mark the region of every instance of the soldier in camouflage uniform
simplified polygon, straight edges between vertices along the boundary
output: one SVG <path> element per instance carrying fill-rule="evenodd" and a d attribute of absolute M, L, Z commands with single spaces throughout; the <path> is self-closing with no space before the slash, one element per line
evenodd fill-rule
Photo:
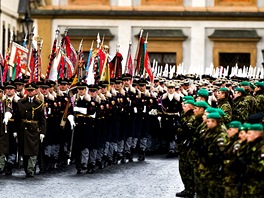
<path fill-rule="evenodd" d="M 244 98 L 245 90 L 242 88 L 239 87 L 234 90 L 234 100 L 232 110 L 232 120 L 237 120 L 241 122 L 242 123 L 246 122 L 248 119 L 250 106 L 249 106 L 248 102 L 245 101 L 245 96 Z"/>
<path fill-rule="evenodd" d="M 242 125 L 241 122 L 237 121 L 233 121 L 228 124 L 228 129 L 227 131 L 229 139 L 229 144 L 226 149 L 224 163 L 224 182 L 225 194 L 225 198 L 234 197 L 240 197 L 240 191 L 239 186 L 240 188 L 241 175 L 241 171 L 239 167 L 241 167 L 242 166 L 238 166 L 237 159 L 239 157 L 240 149 L 240 142 L 238 142 L 239 131 Z"/>
<path fill-rule="evenodd" d="M 247 102 L 248 103 L 250 108 L 249 109 L 249 115 L 255 114 L 256 112 L 256 108 L 257 102 L 255 98 L 250 94 L 250 83 L 246 81 L 244 81 L 240 83 L 241 89 L 242 87 L 245 91 L 245 100 L 244 98 L 245 102 Z"/>
<path fill-rule="evenodd" d="M 185 165 L 188 164 L 188 160 L 186 157 L 187 153 L 189 149 L 187 145 L 191 140 L 191 138 L 192 138 L 190 134 L 191 130 L 191 123 L 194 121 L 195 117 L 193 113 L 194 105 L 194 100 L 187 100 L 182 103 L 183 108 L 183 113 L 180 120 L 180 125 L 178 129 L 177 130 L 177 141 L 179 156 L 179 171 L 182 179 L 183 185 L 184 183 L 185 189 L 181 192 L 176 194 L 176 196 L 188 194 L 186 193 L 191 190 L 187 188 L 191 185 L 188 184 L 188 175 L 189 171 L 188 166 Z"/>
<path fill-rule="evenodd" d="M 255 85 L 256 86 L 254 92 L 255 90 L 255 98 L 257 102 L 257 107 L 256 111 L 257 113 L 262 112 L 263 114 L 264 110 L 264 83 L 262 82 L 256 82 Z"/>
<path fill-rule="evenodd" d="M 249 128 L 248 132 L 247 133 L 247 141 L 248 145 L 247 145 L 245 157 L 244 161 L 246 165 L 246 169 L 243 181 L 242 196 L 244 198 L 259 198 L 264 196 L 264 187 L 263 189 L 264 181 L 263 179 L 264 175 L 264 154 L 263 133 L 263 125 L 261 124 L 252 124 Z"/>
<path fill-rule="evenodd" d="M 232 119 L 232 108 L 228 100 L 229 98 L 229 90 L 226 88 L 220 88 L 217 93 L 217 97 L 218 103 L 217 107 L 222 109 L 225 113 L 226 114 L 223 118 L 223 120 L 225 124 L 229 123 Z"/>
<path fill-rule="evenodd" d="M 226 130 L 224 130 L 222 126 L 221 128 L 221 123 L 220 121 L 221 117 L 219 113 L 215 112 L 216 113 L 211 113 L 207 115 L 206 126 L 207 124 L 208 129 L 206 130 L 206 134 L 205 138 L 203 142 L 204 143 L 202 147 L 205 152 L 201 152 L 205 155 L 203 155 L 205 161 L 204 162 L 205 165 L 208 190 L 208 195 L 204 197 L 213 198 L 218 198 L 216 197 L 222 198 L 224 195 L 224 189 L 222 183 L 222 177 L 223 171 L 222 173 L 223 161 L 224 151 L 228 143 L 228 140 Z"/>

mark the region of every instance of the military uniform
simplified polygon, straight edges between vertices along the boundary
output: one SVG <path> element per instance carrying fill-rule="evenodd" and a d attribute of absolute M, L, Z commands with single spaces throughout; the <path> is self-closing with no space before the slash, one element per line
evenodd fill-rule
<path fill-rule="evenodd" d="M 245 100 L 244 96 L 243 95 L 234 99 L 232 109 L 232 120 L 237 120 L 241 122 L 242 123 L 246 122 L 248 119 L 249 114 L 249 110 L 250 106 L 249 105 Z M 243 90 L 242 88 L 238 89 L 238 88 L 235 90 L 240 90 L 243 94 Z"/>
<path fill-rule="evenodd" d="M 23 158 L 24 168 L 26 173 L 28 177 L 34 176 L 34 171 L 36 163 L 37 156 L 39 151 L 40 141 L 41 136 L 45 135 L 46 131 L 46 122 L 45 118 L 44 113 L 43 103 L 34 97 L 31 98 L 28 96 L 20 100 L 19 99 L 17 110 L 18 108 L 17 114 L 15 118 L 15 123 L 19 123 L 15 126 L 15 130 L 18 136 L 18 141 L 19 151 L 22 156 L 23 154 Z M 26 87 L 27 90 L 35 90 L 37 87 L 33 84 L 28 84 Z"/>

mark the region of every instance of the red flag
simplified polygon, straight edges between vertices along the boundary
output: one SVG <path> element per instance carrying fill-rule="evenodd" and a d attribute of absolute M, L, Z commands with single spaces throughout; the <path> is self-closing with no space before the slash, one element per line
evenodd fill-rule
<path fill-rule="evenodd" d="M 147 48 L 145 54 L 144 67 L 149 76 L 151 84 L 152 83 L 153 83 L 154 78 L 151 68 L 151 66 L 148 53 Z"/>

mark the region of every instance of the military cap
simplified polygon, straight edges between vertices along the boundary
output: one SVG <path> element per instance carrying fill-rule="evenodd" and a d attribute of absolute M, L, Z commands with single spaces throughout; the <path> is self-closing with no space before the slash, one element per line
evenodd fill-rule
<path fill-rule="evenodd" d="M 255 86 L 260 87 L 264 87 L 264 82 L 255 82 Z"/>
<path fill-rule="evenodd" d="M 237 87 L 237 89 L 236 87 L 234 91 L 239 91 L 237 92 L 245 93 L 245 90 L 243 88 L 239 87 Z"/>
<path fill-rule="evenodd" d="M 4 88 L 6 89 L 10 88 L 8 89 L 15 89 L 16 87 L 15 83 L 12 81 L 8 81 L 4 83 Z"/>
<path fill-rule="evenodd" d="M 51 87 L 50 83 L 46 81 L 47 82 L 38 82 L 37 85 L 41 88 L 50 88 Z"/>
<path fill-rule="evenodd" d="M 18 78 L 14 80 L 14 83 L 17 85 L 24 85 L 24 80 L 22 79 L 18 79 Z"/>
<path fill-rule="evenodd" d="M 132 83 L 132 86 L 134 86 L 138 85 L 138 80 L 134 79 Z"/>
<path fill-rule="evenodd" d="M 112 78 L 110 80 L 110 85 L 111 85 L 115 84 L 115 80 L 116 79 Z"/>
<path fill-rule="evenodd" d="M 222 87 L 218 90 L 221 91 L 229 91 L 229 89 L 225 87 Z"/>
<path fill-rule="evenodd" d="M 117 77 L 116 79 L 115 77 L 115 84 L 118 84 L 122 83 L 122 78 L 121 77 Z"/>
<path fill-rule="evenodd" d="M 232 121 L 226 126 L 229 128 L 236 128 L 240 129 L 242 125 L 243 124 L 239 121 Z"/>
<path fill-rule="evenodd" d="M 184 104 L 188 104 L 195 105 L 195 101 L 193 100 L 186 100 L 185 99 Z"/>
<path fill-rule="evenodd" d="M 257 123 L 255 124 L 250 125 L 250 126 L 248 130 L 259 131 L 263 132 L 263 128 L 264 129 L 262 124 Z"/>
<path fill-rule="evenodd" d="M 159 82 L 159 79 L 158 78 L 154 78 L 154 82 Z"/>
<path fill-rule="evenodd" d="M 252 124 L 255 123 L 261 123 L 264 117 L 264 113 L 262 112 L 257 112 L 259 113 L 251 114 L 248 118 L 248 122 Z"/>
<path fill-rule="evenodd" d="M 199 89 L 197 93 L 197 96 L 205 97 L 209 96 L 209 93 L 207 89 L 202 89 L 204 88 L 200 89 Z"/>
<path fill-rule="evenodd" d="M 219 108 L 216 108 L 217 111 L 223 118 L 226 114 L 223 109 Z"/>
<path fill-rule="evenodd" d="M 141 78 L 138 82 L 139 86 L 144 86 L 148 83 L 147 82 L 146 80 L 142 78 L 142 80 Z"/>
<path fill-rule="evenodd" d="M 170 87 L 176 88 L 175 87 L 176 85 L 172 80 L 168 82 L 164 85 L 169 88 Z"/>
<path fill-rule="evenodd" d="M 83 89 L 87 87 L 88 86 L 87 83 L 83 82 L 79 81 L 81 82 L 77 82 L 76 85 L 77 90 L 79 87 L 79 89 Z"/>
<path fill-rule="evenodd" d="M 38 87 L 35 83 L 31 82 L 31 83 L 25 85 L 25 89 L 29 91 L 31 91 L 37 89 Z"/>
<path fill-rule="evenodd" d="M 66 78 L 59 78 L 58 80 L 58 84 L 65 84 L 63 85 L 68 84 L 69 80 Z"/>
<path fill-rule="evenodd" d="M 107 81 L 102 81 L 100 82 L 102 87 L 103 88 L 104 88 L 108 86 L 109 84 L 109 82 Z"/>
<path fill-rule="evenodd" d="M 207 114 L 208 112 L 209 114 L 214 112 L 218 112 L 218 110 L 217 109 L 212 107 L 209 107 L 205 110 Z"/>
<path fill-rule="evenodd" d="M 194 100 L 193 96 L 191 96 L 187 95 L 189 96 L 184 96 L 183 99 L 183 101 L 188 100 Z"/>
<path fill-rule="evenodd" d="M 220 119 L 221 117 L 221 115 L 217 112 L 212 112 L 214 113 L 210 113 L 207 115 L 207 119 Z"/>
<path fill-rule="evenodd" d="M 250 86 L 250 82 L 246 81 L 242 81 L 242 83 L 241 81 L 239 85 L 242 86 Z"/>
<path fill-rule="evenodd" d="M 196 102 L 195 102 L 194 106 L 201 107 L 205 108 L 205 109 L 209 107 L 208 103 L 204 101 L 198 101 Z"/>
<path fill-rule="evenodd" d="M 190 81 L 187 79 L 186 78 L 183 82 L 183 85 L 189 85 Z"/>
<path fill-rule="evenodd" d="M 47 80 L 45 81 L 49 83 L 51 87 L 54 87 L 56 84 L 56 82 L 52 80 Z"/>
<path fill-rule="evenodd" d="M 89 85 L 88 84 L 89 91 L 94 92 L 98 90 L 98 86 L 93 84 Z"/>
<path fill-rule="evenodd" d="M 23 79 L 24 83 L 28 83 L 28 82 L 30 78 L 29 76 L 23 76 Z"/>
<path fill-rule="evenodd" d="M 245 123 L 240 127 L 240 131 L 243 130 L 247 131 L 250 127 L 252 125 L 249 123 Z"/>
<path fill-rule="evenodd" d="M 186 78 L 195 79 L 195 75 L 193 74 L 186 74 L 185 76 Z"/>
<path fill-rule="evenodd" d="M 122 75 L 122 80 L 130 80 L 132 77 L 132 75 L 128 73 Z"/>
<path fill-rule="evenodd" d="M 0 85 L 0 92 L 3 92 L 4 88 L 4 87 Z"/>

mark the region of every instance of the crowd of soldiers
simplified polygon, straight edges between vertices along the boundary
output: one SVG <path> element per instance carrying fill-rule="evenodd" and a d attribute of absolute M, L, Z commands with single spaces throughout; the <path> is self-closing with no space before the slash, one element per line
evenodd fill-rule
<path fill-rule="evenodd" d="M 155 78 L 153 84 L 142 78 L 128 74 L 108 81 L 97 81 L 89 86 L 82 80 L 72 87 L 72 81 L 68 79 L 58 79 L 58 82 L 43 80 L 37 83 L 27 83 L 28 79 L 24 78 L 6 82 L 0 91 L 1 100 L 0 105 L 2 125 L 0 135 L 0 173 L 11 176 L 14 165 L 23 161 L 23 166 L 27 177 L 34 177 L 37 164 L 42 173 L 65 166 L 72 162 L 76 166 L 77 174 L 92 173 L 97 170 L 113 164 L 133 162 L 136 153 L 139 161 L 144 161 L 146 152 L 153 153 L 160 151 L 163 146 L 167 153 L 166 157 L 172 157 L 179 156 L 179 168 L 185 190 L 175 195 L 181 197 L 233 197 L 263 197 L 263 166 L 264 150 L 262 137 L 263 129 L 264 93 L 264 83 L 259 81 L 250 82 L 240 79 L 213 78 L 205 75 L 199 80 L 193 75 L 181 75 L 175 76 L 171 79 Z"/>

